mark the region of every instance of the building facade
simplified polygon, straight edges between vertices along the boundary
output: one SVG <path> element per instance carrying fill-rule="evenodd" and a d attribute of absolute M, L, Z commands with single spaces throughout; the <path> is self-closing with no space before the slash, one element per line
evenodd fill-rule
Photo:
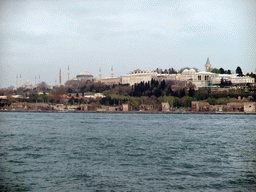
<path fill-rule="evenodd" d="M 139 69 L 138 69 L 131 72 L 128 74 L 122 77 L 122 82 L 120 83 L 124 84 L 128 84 L 132 86 L 132 85 L 142 82 L 146 82 L 151 81 L 152 78 L 156 78 L 158 74 L 155 70 L 145 71 L 145 70 L 143 71 Z"/>
<path fill-rule="evenodd" d="M 237 84 L 254 83 L 254 78 L 247 76 L 239 76 L 236 74 L 218 74 L 210 72 L 211 68 L 211 65 L 209 59 L 208 57 L 205 66 L 205 71 L 199 72 L 197 72 L 193 69 L 185 69 L 180 75 L 180 81 L 184 81 L 188 83 L 190 82 L 194 84 L 195 85 L 197 89 L 203 87 L 210 85 L 217 85 L 221 84 L 221 80 L 223 79 L 225 81 L 229 81 L 233 84 Z"/>

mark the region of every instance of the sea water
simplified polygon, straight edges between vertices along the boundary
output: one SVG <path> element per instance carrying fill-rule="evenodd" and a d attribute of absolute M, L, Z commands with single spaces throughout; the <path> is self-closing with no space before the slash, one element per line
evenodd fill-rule
<path fill-rule="evenodd" d="M 0 191 L 143 191 L 256 191 L 256 142 L 255 138 L 256 122 L 256 115 L 204 114 L 143 114 L 93 113 L 27 113 L 9 112 L 0 114 Z"/>

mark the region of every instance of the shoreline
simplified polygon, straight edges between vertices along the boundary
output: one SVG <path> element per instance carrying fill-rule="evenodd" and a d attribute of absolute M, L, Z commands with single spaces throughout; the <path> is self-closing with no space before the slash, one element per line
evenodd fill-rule
<path fill-rule="evenodd" d="M 121 111 L 46 111 L 48 110 L 42 111 L 36 111 L 32 110 L 24 111 L 11 111 L 7 110 L 9 111 L 0 111 L 0 113 L 3 112 L 9 112 L 14 113 L 12 112 L 31 113 L 103 113 L 122 114 L 217 114 L 215 115 L 223 114 L 221 115 L 230 114 L 228 115 L 232 114 L 241 115 L 241 114 L 248 115 L 256 115 L 256 112 L 252 113 L 240 112 L 201 112 L 183 111 L 162 111 L 123 111 L 125 112 Z"/>

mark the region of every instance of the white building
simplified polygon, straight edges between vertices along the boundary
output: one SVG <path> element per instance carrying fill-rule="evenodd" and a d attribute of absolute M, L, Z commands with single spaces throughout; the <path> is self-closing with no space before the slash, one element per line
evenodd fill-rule
<path fill-rule="evenodd" d="M 128 84 L 132 86 L 133 85 L 137 83 L 143 82 L 147 82 L 152 80 L 150 79 L 157 77 L 158 73 L 154 70 L 147 71 L 143 70 L 143 71 L 139 69 L 135 70 L 126 75 L 122 77 L 122 84 Z"/>
<path fill-rule="evenodd" d="M 181 73 L 180 77 L 180 81 L 186 81 L 187 83 L 191 82 L 192 83 L 196 86 L 196 88 L 204 87 L 210 85 L 221 84 L 221 79 L 228 81 L 229 81 L 233 84 L 250 83 L 254 83 L 254 78 L 247 76 L 245 76 L 241 77 L 236 74 L 218 74 L 210 72 L 211 66 L 209 59 L 208 57 L 205 66 L 205 71 L 199 72 L 197 72 L 193 69 L 186 69 Z"/>

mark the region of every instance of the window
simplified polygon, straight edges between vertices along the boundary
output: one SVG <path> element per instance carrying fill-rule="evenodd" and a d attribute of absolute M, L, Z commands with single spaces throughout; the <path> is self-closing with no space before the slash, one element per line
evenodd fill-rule
<path fill-rule="evenodd" d="M 198 78 L 198 80 L 201 80 L 201 75 L 199 75 Z"/>

